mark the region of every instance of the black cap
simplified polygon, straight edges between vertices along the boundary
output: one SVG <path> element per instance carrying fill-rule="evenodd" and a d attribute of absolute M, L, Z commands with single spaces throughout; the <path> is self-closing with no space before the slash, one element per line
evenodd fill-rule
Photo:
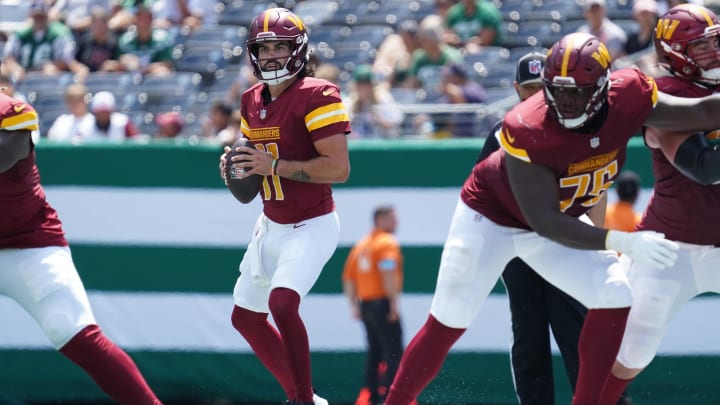
<path fill-rule="evenodd" d="M 516 82 L 520 85 L 532 83 L 541 83 L 541 73 L 546 61 L 546 55 L 536 52 L 531 52 L 521 57 L 518 61 L 516 69 Z"/>
<path fill-rule="evenodd" d="M 616 191 L 620 200 L 629 201 L 635 200 L 637 197 L 641 187 L 641 180 L 638 174 L 629 170 L 624 170 L 615 181 Z"/>

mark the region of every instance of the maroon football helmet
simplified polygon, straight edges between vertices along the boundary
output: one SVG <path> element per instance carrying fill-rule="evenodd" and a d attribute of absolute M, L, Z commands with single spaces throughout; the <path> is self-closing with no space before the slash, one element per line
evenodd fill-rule
<path fill-rule="evenodd" d="M 710 9 L 694 4 L 681 4 L 670 9 L 660 18 L 655 30 L 654 43 L 659 62 L 669 68 L 674 75 L 710 84 L 720 84 L 720 52 L 718 48 L 720 37 L 720 27 L 717 17 Z"/>
<path fill-rule="evenodd" d="M 607 48 L 595 37 L 586 33 L 572 33 L 565 36 L 548 51 L 547 58 L 542 74 L 545 98 L 551 112 L 562 126 L 571 129 L 583 126 L 594 117 L 606 102 L 609 83 L 611 60 Z"/>
<path fill-rule="evenodd" d="M 298 74 L 306 64 L 308 49 L 308 35 L 304 24 L 300 18 L 289 10 L 284 8 L 272 8 L 264 11 L 254 18 L 250 26 L 246 45 L 252 67 L 254 72 L 254 76 L 262 82 L 270 84 L 278 84 Z M 264 71 L 261 67 L 263 61 L 259 59 L 258 54 L 259 43 L 265 41 L 290 41 L 290 54 L 285 64 L 279 70 Z"/>

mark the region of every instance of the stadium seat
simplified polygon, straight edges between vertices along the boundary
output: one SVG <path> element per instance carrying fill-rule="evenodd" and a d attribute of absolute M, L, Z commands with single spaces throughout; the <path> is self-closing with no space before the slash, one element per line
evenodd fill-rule
<path fill-rule="evenodd" d="M 503 36 L 502 45 L 509 48 L 520 46 L 550 46 L 562 37 L 562 25 L 558 22 L 552 22 L 541 20 L 530 20 L 519 23 L 512 21 L 507 21 L 503 22 Z"/>
<path fill-rule="evenodd" d="M 125 91 L 138 83 L 142 80 L 142 76 L 138 74 L 127 73 L 123 72 L 92 72 L 85 79 L 84 84 L 87 88 L 89 92 L 94 93 L 100 91 L 108 91 L 114 94 L 118 94 Z"/>
<path fill-rule="evenodd" d="M 325 0 L 307 0 L 300 2 L 293 8 L 293 12 L 300 17 L 305 24 L 310 27 L 321 25 L 332 18 L 339 7 L 337 3 Z"/>
<path fill-rule="evenodd" d="M 414 13 L 410 7 L 412 3 L 408 2 L 401 3 L 399 2 L 390 2 L 383 1 L 379 2 L 371 2 L 368 6 L 368 12 L 357 22 L 360 24 L 395 24 L 408 18 L 412 18 Z"/>
<path fill-rule="evenodd" d="M 177 72 L 194 72 L 200 75 L 202 83 L 212 83 L 215 79 L 216 72 L 226 66 L 232 57 L 232 51 L 227 48 L 215 46 L 199 46 L 189 47 L 176 52 L 174 64 Z"/>
<path fill-rule="evenodd" d="M 577 31 L 579 27 L 586 24 L 586 20 L 583 18 L 579 18 L 575 19 L 569 19 L 563 22 L 562 26 L 562 30 L 563 36 Z"/>
<path fill-rule="evenodd" d="M 0 1 L 0 15 L 3 17 L 0 20 L 0 31 L 6 33 L 14 32 L 23 27 L 26 23 L 29 13 L 29 9 L 31 2 L 27 1 L 13 0 Z"/>
<path fill-rule="evenodd" d="M 363 41 L 367 41 L 371 47 L 375 48 L 379 46 L 386 37 L 394 32 L 392 26 L 384 24 L 363 24 L 349 27 L 349 30 L 341 30 L 341 34 L 342 36 L 340 40 L 346 43 L 359 43 Z"/>
<path fill-rule="evenodd" d="M 227 4 L 219 15 L 219 24 L 224 25 L 230 25 L 248 27 L 254 17 L 264 10 L 268 8 L 268 3 L 264 1 L 258 1 L 236 0 Z"/>
<path fill-rule="evenodd" d="M 466 53 L 464 56 L 465 66 L 471 66 L 475 63 L 482 63 L 486 65 L 490 65 L 506 61 L 510 58 L 510 49 L 500 46 L 488 46 L 481 48 L 479 52 L 471 53 Z"/>
<path fill-rule="evenodd" d="M 474 68 L 475 79 L 479 81 L 486 89 L 496 87 L 511 88 L 515 77 L 516 62 L 514 61 L 508 60 L 504 62 L 499 62 L 489 66 L 485 66 L 481 69 Z"/>
<path fill-rule="evenodd" d="M 528 16 L 528 19 L 551 19 L 556 21 L 561 20 L 583 18 L 583 11 L 581 6 L 575 1 L 561 0 L 542 0 L 534 3 L 535 5 Z"/>
<path fill-rule="evenodd" d="M 19 81 L 16 85 L 17 90 L 22 93 L 28 95 L 32 93 L 63 93 L 66 86 L 70 84 L 73 80 L 73 75 L 69 73 L 62 73 L 56 76 L 48 75 L 41 72 L 31 71 L 26 73 L 26 74 L 22 81 Z"/>
<path fill-rule="evenodd" d="M 526 14 L 530 14 L 534 9 L 533 2 L 524 0 L 504 0 L 498 8 L 501 13 L 502 17 L 504 21 L 521 21 L 525 19 Z"/>

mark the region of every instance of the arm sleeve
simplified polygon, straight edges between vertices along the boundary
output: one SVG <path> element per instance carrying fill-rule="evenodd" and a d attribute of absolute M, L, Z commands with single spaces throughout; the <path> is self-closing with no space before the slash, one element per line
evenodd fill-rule
<path fill-rule="evenodd" d="M 699 184 L 706 185 L 714 184 L 720 182 L 720 145 L 711 145 L 701 132 L 689 137 L 681 143 L 674 157 L 673 164 L 682 174 Z"/>

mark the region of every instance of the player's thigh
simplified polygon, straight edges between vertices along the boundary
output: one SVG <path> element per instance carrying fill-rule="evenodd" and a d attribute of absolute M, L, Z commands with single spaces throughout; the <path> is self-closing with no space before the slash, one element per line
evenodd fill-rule
<path fill-rule="evenodd" d="M 618 261 L 617 254 L 611 251 L 597 251 L 573 249 L 565 246 L 533 233 L 527 233 L 516 237 L 516 243 L 518 255 L 539 274 L 548 281 L 580 302 L 588 308 L 620 308 L 630 306 L 632 298 L 630 288 L 625 271 Z"/>
<path fill-rule="evenodd" d="M 338 244 L 340 228 L 337 214 L 333 212 L 322 216 L 303 221 L 304 226 L 294 229 L 290 229 L 280 238 L 276 241 L 280 244 L 275 247 L 279 252 L 276 269 L 271 281 L 271 288 L 288 288 L 294 290 L 302 297 L 308 293 L 319 277 L 325 265 L 333 254 Z"/>
<path fill-rule="evenodd" d="M 431 307 L 431 314 L 445 325 L 454 328 L 467 328 L 470 324 L 495 284 L 505 266 L 515 255 L 512 246 L 513 229 L 500 226 L 483 217 L 460 201 L 457 205 L 443 249 L 436 288 Z"/>
<path fill-rule="evenodd" d="M 700 287 L 699 293 L 708 292 L 720 293 L 720 261 L 720 248 L 716 247 L 703 246 L 694 252 L 694 259 L 692 263 L 693 273 L 695 280 L 695 284 Z M 681 245 L 681 248 L 685 247 Z"/>
<path fill-rule="evenodd" d="M 96 323 L 85 289 L 73 263 L 69 248 L 65 247 L 46 247 L 40 248 L 11 250 L 0 253 L 0 262 L 2 293 L 14 300 L 32 316 L 42 329 L 55 347 L 60 348 L 85 326 Z"/>
<path fill-rule="evenodd" d="M 240 273 L 236 281 L 233 292 L 233 296 L 234 304 L 242 308 L 250 310 L 254 312 L 269 313 L 269 308 L 268 304 L 270 289 L 270 285 L 258 286 L 254 281 L 250 269 L 251 261 L 249 258 L 249 249 L 245 254 L 240 264 L 239 269 Z"/>

